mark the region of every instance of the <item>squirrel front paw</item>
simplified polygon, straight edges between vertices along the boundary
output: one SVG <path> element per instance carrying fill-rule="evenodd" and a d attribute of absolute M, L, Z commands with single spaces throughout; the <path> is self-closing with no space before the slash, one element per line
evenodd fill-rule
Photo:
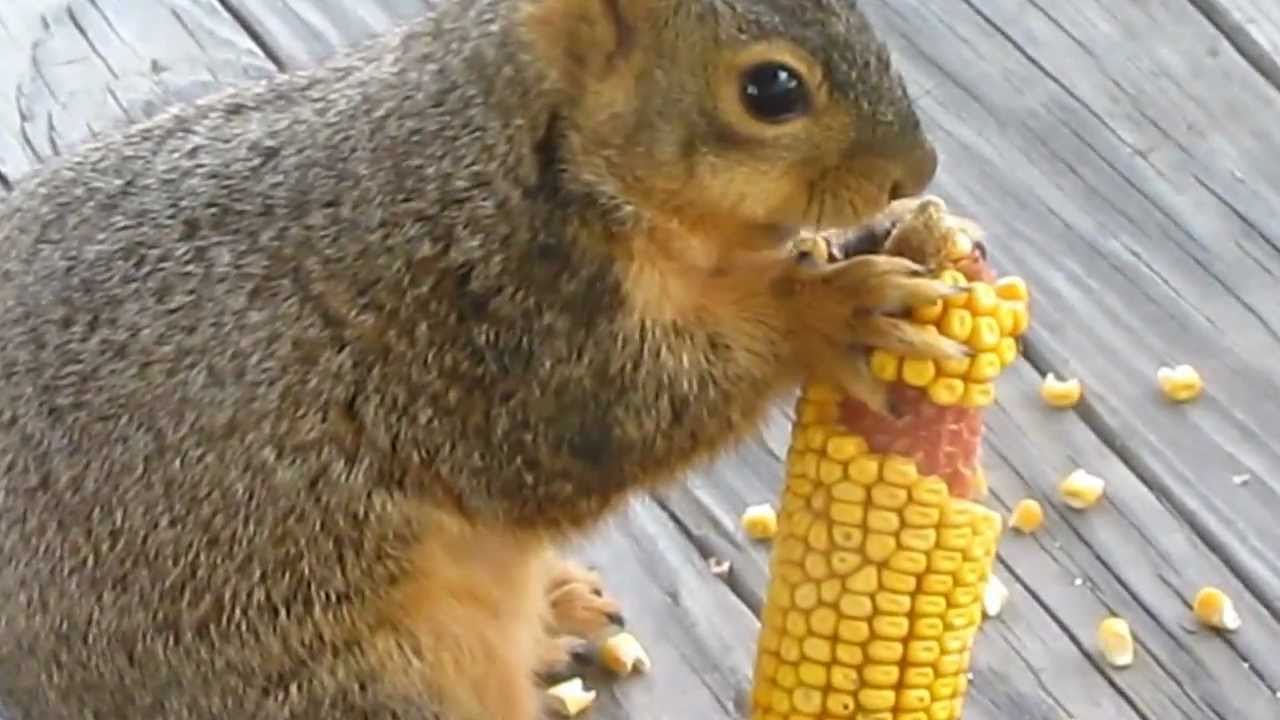
<path fill-rule="evenodd" d="M 890 413 L 887 386 L 872 375 L 869 364 L 870 351 L 876 347 L 902 355 L 941 360 L 970 356 L 973 350 L 924 326 L 908 321 L 909 310 L 965 290 L 932 277 L 937 267 L 954 256 L 953 232 L 934 231 L 945 223 L 945 205 L 927 198 L 899 204 L 851 235 L 810 237 L 798 243 L 803 257 L 784 291 L 789 299 L 796 359 L 806 378 L 831 382 L 879 412 Z M 848 244 L 851 236 L 859 247 Z"/>

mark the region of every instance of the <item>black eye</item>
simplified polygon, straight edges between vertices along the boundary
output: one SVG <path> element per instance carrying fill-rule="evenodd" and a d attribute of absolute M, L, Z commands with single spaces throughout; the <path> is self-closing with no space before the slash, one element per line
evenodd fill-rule
<path fill-rule="evenodd" d="M 788 66 L 775 62 L 767 62 L 752 66 L 744 73 L 742 90 L 744 106 L 758 120 L 771 123 L 781 123 L 806 113 L 809 109 L 810 97 L 804 82 L 798 72 Z"/>

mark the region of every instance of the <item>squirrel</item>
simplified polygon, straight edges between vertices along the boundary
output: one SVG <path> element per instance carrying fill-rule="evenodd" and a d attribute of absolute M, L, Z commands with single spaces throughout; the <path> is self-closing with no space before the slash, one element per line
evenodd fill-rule
<path fill-rule="evenodd" d="M 9 720 L 164 718 L 531 720 L 542 712 L 540 689 L 595 637 L 624 620 L 594 571 L 570 563 L 557 550 L 639 492 L 668 483 L 756 430 L 765 412 L 806 377 L 825 376 L 868 399 L 882 392 L 866 368 L 871 345 L 947 359 L 965 348 L 900 320 L 905 308 L 953 293 L 922 266 L 871 246 L 821 266 L 800 262 L 794 242 L 806 233 L 871 227 L 927 189 L 939 161 L 886 46 L 851 0 L 451 0 L 314 68 L 219 92 L 93 141 L 31 173 L 0 206 L 0 713 Z"/>

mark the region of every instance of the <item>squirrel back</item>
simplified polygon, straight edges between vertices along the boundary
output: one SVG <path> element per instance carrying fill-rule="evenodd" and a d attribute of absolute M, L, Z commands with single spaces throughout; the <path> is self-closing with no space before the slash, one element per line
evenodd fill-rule
<path fill-rule="evenodd" d="M 387 622 L 369 609 L 416 571 L 410 553 L 451 523 L 538 541 L 588 527 L 631 493 L 672 479 L 753 429 L 764 410 L 821 355 L 803 338 L 824 338 L 845 353 L 871 331 L 845 320 L 850 303 L 873 315 L 936 289 L 894 264 L 884 284 L 817 283 L 795 276 L 784 242 L 800 227 L 851 226 L 928 183 L 936 161 L 885 50 L 851 2 L 836 0 L 463 0 L 439 3 L 423 20 L 317 68 L 219 94 L 161 115 L 35 171 L 0 208 L 0 702 L 16 719 L 153 715 L 182 719 L 261 711 L 258 717 L 301 717 L 326 705 L 324 688 L 361 676 L 338 653 Z M 406 707 L 435 706 L 441 720 L 470 717 L 410 691 Z M 403 649 L 429 661 L 433 648 Z"/>

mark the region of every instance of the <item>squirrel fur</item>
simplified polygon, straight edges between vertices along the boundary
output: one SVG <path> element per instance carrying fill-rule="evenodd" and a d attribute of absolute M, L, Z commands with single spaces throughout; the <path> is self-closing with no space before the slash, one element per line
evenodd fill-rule
<path fill-rule="evenodd" d="M 802 229 L 852 228 L 875 220 L 891 201 L 922 192 L 937 160 L 884 46 L 851 0 L 443 0 L 418 21 L 313 68 L 219 93 L 103 138 L 31 173 L 0 206 L 0 713 L 9 720 L 281 718 L 531 720 L 539 715 L 538 676 L 568 662 L 575 643 L 621 621 L 595 575 L 558 557 L 554 546 L 598 521 L 631 494 L 669 482 L 756 429 L 765 411 L 804 377 L 822 373 L 869 398 L 879 391 L 864 366 L 872 344 L 949 358 L 964 350 L 898 320 L 894 314 L 952 291 L 903 258 L 869 252 L 817 270 L 796 262 L 788 243 Z"/>

